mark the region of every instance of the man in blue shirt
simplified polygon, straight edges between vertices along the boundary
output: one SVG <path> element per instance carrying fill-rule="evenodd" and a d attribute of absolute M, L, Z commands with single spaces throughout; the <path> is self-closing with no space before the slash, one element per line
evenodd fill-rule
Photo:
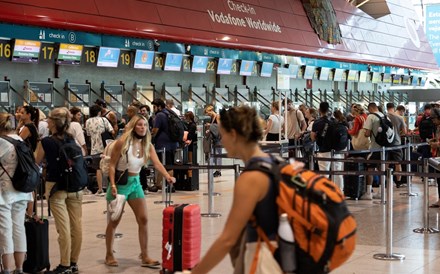
<path fill-rule="evenodd" d="M 154 99 L 152 103 L 155 116 L 153 128 L 151 134 L 154 139 L 155 147 L 157 153 L 160 160 L 162 159 L 163 149 L 165 149 L 165 154 L 166 160 L 165 165 L 174 165 L 174 160 L 175 152 L 178 147 L 178 142 L 172 141 L 169 135 L 168 118 L 169 113 L 165 106 L 165 102 L 161 99 L 157 98 L 158 99 Z M 156 192 L 162 188 L 162 175 L 157 172 L 157 176 L 155 181 L 155 185 L 148 190 L 152 192 Z M 173 170 L 170 170 L 167 168 L 168 173 L 173 177 Z"/>

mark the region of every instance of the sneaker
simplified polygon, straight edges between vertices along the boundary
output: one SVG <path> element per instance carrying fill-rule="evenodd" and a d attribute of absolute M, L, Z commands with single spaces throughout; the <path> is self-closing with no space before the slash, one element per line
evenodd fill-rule
<path fill-rule="evenodd" d="M 117 194 L 116 198 L 109 203 L 109 212 L 111 212 L 111 220 L 114 221 L 118 220 L 122 212 L 123 206 L 126 200 L 125 195 Z"/>
<path fill-rule="evenodd" d="M 379 192 L 377 192 L 373 194 L 372 197 L 374 199 L 381 199 L 381 193 Z"/>
<path fill-rule="evenodd" d="M 149 194 L 149 190 L 147 189 L 144 190 L 144 195 L 148 195 Z"/>
<path fill-rule="evenodd" d="M 220 177 L 221 176 L 221 172 L 219 171 L 215 171 L 213 174 L 214 177 Z"/>
<path fill-rule="evenodd" d="M 11 273 L 14 274 L 24 274 L 23 270 L 15 270 Z"/>
<path fill-rule="evenodd" d="M 75 263 L 71 263 L 70 269 L 72 274 L 80 273 L 79 272 L 78 265 Z"/>
<path fill-rule="evenodd" d="M 90 190 L 89 191 L 87 187 L 86 186 L 83 190 L 83 195 L 88 195 L 92 194 Z"/>
<path fill-rule="evenodd" d="M 70 268 L 70 267 L 60 265 L 59 264 L 56 268 L 51 271 L 48 272 L 51 274 L 71 274 L 72 272 Z"/>
<path fill-rule="evenodd" d="M 159 188 L 157 186 L 153 185 L 154 186 L 148 187 L 148 191 L 151 192 L 158 192 Z"/>
<path fill-rule="evenodd" d="M 372 194 L 373 193 L 366 193 L 362 195 L 359 200 L 371 200 L 373 199 Z"/>
<path fill-rule="evenodd" d="M 98 190 L 95 194 L 95 196 L 101 197 L 105 196 L 105 194 L 103 190 Z"/>

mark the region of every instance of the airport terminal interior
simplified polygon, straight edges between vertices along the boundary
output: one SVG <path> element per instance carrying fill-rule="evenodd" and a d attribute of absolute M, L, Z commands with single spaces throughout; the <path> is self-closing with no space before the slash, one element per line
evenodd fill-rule
<path fill-rule="evenodd" d="M 221 176 L 214 176 L 211 189 L 208 182 L 207 163 L 203 149 L 207 123 L 213 122 L 204 109 L 210 104 L 218 114 L 221 109 L 244 105 L 254 107 L 262 120 L 267 120 L 273 110 L 272 103 L 290 99 L 295 110 L 301 106 L 318 109 L 322 102 L 328 102 L 332 111 L 339 110 L 347 117 L 356 103 L 366 109 L 370 102 L 383 107 L 388 103 L 404 107 L 403 118 L 408 127 L 411 144 L 419 143 L 415 122 L 428 102 L 440 107 L 440 26 L 440 5 L 438 1 L 382 0 L 215 0 L 134 0 L 18 1 L 0 0 L 0 111 L 13 114 L 22 105 L 32 105 L 47 115 L 56 107 L 78 107 L 82 114 L 80 122 L 84 126 L 96 101 L 103 101 L 116 116 L 122 133 L 129 105 L 148 105 L 153 116 L 153 100 L 171 100 L 182 115 L 192 110 L 197 119 L 197 145 L 192 164 L 200 167 L 197 191 L 177 190 L 172 195 L 173 204 L 199 204 L 202 214 L 201 221 L 202 257 L 222 231 L 232 203 L 235 178 L 234 169 L 221 169 Z M 331 273 L 340 274 L 426 274 L 440 273 L 439 208 L 427 207 L 439 201 L 436 182 L 424 177 L 422 169 L 412 170 L 409 184 L 393 186 L 392 209 L 383 199 L 363 200 L 349 199 L 345 201 L 358 224 L 356 249 L 349 260 Z M 105 231 L 108 217 L 105 197 L 89 193 L 83 199 L 83 243 L 78 265 L 80 273 L 159 273 L 161 268 L 141 267 L 139 241 L 136 221 L 132 210 L 127 207 L 115 238 L 114 253 L 119 263 L 118 268 L 105 265 Z M 162 192 L 146 191 L 148 218 L 148 250 L 151 258 L 162 261 L 162 224 L 164 205 Z M 43 216 L 49 219 L 49 249 L 51 269 L 59 264 L 60 257 L 54 218 L 48 215 L 47 201 L 43 200 Z M 219 274 L 234 273 L 229 257 L 225 257 L 210 273 Z M 223 165 L 244 164 L 235 159 L 223 159 Z M 219 196 L 205 195 L 209 189 L 218 192 Z M 405 160 L 414 160 L 410 154 L 405 155 Z M 377 194 L 379 190 L 375 187 L 372 194 Z M 406 152 L 417 150 L 406 148 Z"/>

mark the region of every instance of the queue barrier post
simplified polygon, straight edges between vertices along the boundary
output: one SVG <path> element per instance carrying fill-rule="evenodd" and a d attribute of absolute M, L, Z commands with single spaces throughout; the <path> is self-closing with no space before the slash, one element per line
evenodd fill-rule
<path fill-rule="evenodd" d="M 386 253 L 378 253 L 373 255 L 373 258 L 379 260 L 396 261 L 400 261 L 405 259 L 405 255 L 396 253 L 393 253 L 392 243 L 393 241 L 393 186 L 392 188 L 393 181 L 393 170 L 388 168 L 387 173 L 388 184 L 387 191 L 387 196 L 386 219 Z"/>
<path fill-rule="evenodd" d="M 418 194 L 412 192 L 412 176 L 408 175 L 407 178 L 407 192 L 399 194 L 402 195 L 407 195 L 411 197 L 412 196 L 418 196 Z M 405 159 L 406 161 L 410 161 L 411 159 L 411 140 L 408 138 L 407 146 L 405 155 Z M 411 172 L 411 164 L 407 164 L 406 166 L 406 170 L 409 172 Z"/>
<path fill-rule="evenodd" d="M 384 173 L 386 170 L 386 163 L 385 165 L 386 158 L 386 154 L 385 147 L 382 147 L 381 155 L 381 161 L 380 168 L 381 172 L 383 172 L 381 176 L 380 177 L 380 181 L 381 197 L 380 201 L 374 202 L 376 204 L 381 204 L 385 205 L 386 204 L 385 193 L 385 181 L 386 181 Z M 391 185 L 391 189 L 393 184 L 388 181 L 388 185 L 387 190 Z"/>
<path fill-rule="evenodd" d="M 222 193 L 214 192 L 214 188 L 213 181 L 214 181 L 213 176 L 213 171 L 210 167 L 208 170 L 208 191 L 207 193 L 203 193 L 204 196 L 220 196 L 221 194 Z M 208 162 L 209 166 L 213 166 L 214 164 L 214 159 L 210 154 L 209 157 Z M 214 150 L 214 156 L 216 155 L 215 152 L 215 147 Z M 211 181 L 212 185 L 210 186 L 209 184 Z M 212 193 L 209 192 L 211 191 Z"/>
<path fill-rule="evenodd" d="M 107 202 L 107 210 L 103 211 L 103 214 L 107 214 L 107 225 L 110 221 L 111 213 L 110 214 L 109 208 L 110 202 Z M 106 234 L 105 233 L 101 233 L 96 235 L 96 237 L 100 239 L 104 239 L 106 238 Z M 123 236 L 123 234 L 121 233 L 115 233 L 114 238 L 122 238 Z"/>
<path fill-rule="evenodd" d="M 439 229 L 429 227 L 429 214 L 428 210 L 429 204 L 429 187 L 428 176 L 425 176 L 423 181 L 424 185 L 424 189 L 423 210 L 423 227 L 421 228 L 414 229 L 413 232 L 418 233 L 428 234 L 432 234 L 439 233 Z M 424 168 L 424 172 L 425 174 L 429 173 L 429 169 L 428 160 L 426 157 L 423 161 Z"/>
<path fill-rule="evenodd" d="M 168 205 L 173 204 L 173 201 L 171 201 L 171 197 L 168 202 L 167 200 L 166 191 L 170 191 L 171 193 L 171 185 L 169 190 L 168 188 L 167 190 L 167 184 L 164 176 L 162 179 L 162 200 L 154 201 L 154 204 L 160 204 L 165 203 L 165 205 L 170 204 Z M 161 160 L 163 165 L 165 166 L 166 164 L 166 152 L 164 147 L 162 150 L 162 155 Z"/>
<path fill-rule="evenodd" d="M 201 216 L 204 217 L 219 217 L 222 215 L 219 213 L 213 213 L 213 198 L 214 194 L 213 189 L 213 181 L 214 181 L 213 177 L 213 173 L 211 168 L 209 168 L 208 171 L 208 194 L 207 192 L 208 198 L 208 213 L 202 213 Z M 211 163 L 212 159 L 210 156 L 210 166 L 212 166 Z"/>

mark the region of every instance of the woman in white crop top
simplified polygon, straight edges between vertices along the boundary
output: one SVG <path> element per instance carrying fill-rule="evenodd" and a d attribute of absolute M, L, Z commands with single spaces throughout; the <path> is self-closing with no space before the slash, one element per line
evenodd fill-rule
<path fill-rule="evenodd" d="M 110 201 L 114 200 L 117 194 L 123 194 L 125 198 L 135 214 L 139 229 L 139 237 L 141 252 L 142 266 L 158 266 L 159 262 L 150 258 L 147 251 L 148 236 L 147 235 L 147 206 L 142 187 L 140 183 L 139 174 L 142 166 L 147 165 L 149 159 L 151 160 L 156 170 L 162 174 L 170 184 L 175 182 L 175 178 L 171 177 L 159 160 L 153 145 L 151 143 L 151 136 L 146 118 L 140 115 L 136 115 L 131 120 L 126 129 L 126 133 L 120 138 L 116 140 L 111 152 L 111 157 L 109 165 L 109 179 L 111 187 L 107 191 L 107 200 Z M 105 264 L 109 266 L 119 266 L 113 254 L 113 244 L 115 231 L 121 219 L 122 213 L 117 220 L 110 220 L 107 226 L 106 233 L 106 253 Z M 118 183 L 115 177 L 116 170 L 128 172 L 128 179 L 123 185 Z M 119 212 L 123 212 L 123 205 L 117 205 Z"/>

